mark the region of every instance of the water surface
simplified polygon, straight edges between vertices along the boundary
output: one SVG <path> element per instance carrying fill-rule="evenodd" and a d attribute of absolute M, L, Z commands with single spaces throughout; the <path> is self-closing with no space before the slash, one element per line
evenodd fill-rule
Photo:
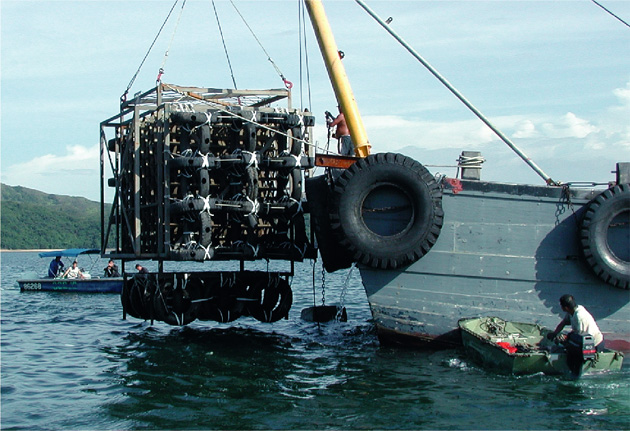
<path fill-rule="evenodd" d="M 357 270 L 350 277 L 344 303 L 348 310 L 348 321 L 317 325 L 300 319 L 300 310 L 313 304 L 313 282 L 315 278 L 315 303 L 322 302 L 322 268 L 309 262 L 298 265 L 293 279 L 294 303 L 289 319 L 268 325 L 246 317 L 229 324 L 196 321 L 186 327 L 174 327 L 158 321 L 154 325 L 134 318 L 123 320 L 119 296 L 108 294 L 73 294 L 19 291 L 16 280 L 26 272 L 45 272 L 48 262 L 31 252 L 1 253 L 1 327 L 2 429 L 40 430 L 111 429 L 461 429 L 630 429 L 630 367 L 626 364 L 620 373 L 586 377 L 580 380 L 539 375 L 524 377 L 500 376 L 476 367 L 457 349 L 432 352 L 380 347 L 370 320 L 370 314 Z M 347 271 L 325 276 L 325 297 L 328 304 L 340 302 Z M 97 273 L 107 264 L 104 259 L 96 264 Z M 210 264 L 211 269 L 220 270 L 222 264 Z"/>

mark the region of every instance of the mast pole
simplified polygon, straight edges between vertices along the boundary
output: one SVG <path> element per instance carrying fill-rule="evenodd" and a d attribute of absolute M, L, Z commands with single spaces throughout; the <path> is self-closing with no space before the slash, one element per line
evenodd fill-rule
<path fill-rule="evenodd" d="M 347 123 L 352 139 L 356 157 L 367 157 L 370 153 L 370 147 L 364 125 L 346 73 L 340 57 L 336 43 L 322 4 L 321 0 L 305 0 L 305 5 L 308 11 L 329 76 L 339 105 Z"/>

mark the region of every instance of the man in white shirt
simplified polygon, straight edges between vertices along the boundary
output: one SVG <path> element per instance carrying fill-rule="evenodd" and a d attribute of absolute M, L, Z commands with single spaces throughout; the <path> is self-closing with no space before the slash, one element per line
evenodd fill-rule
<path fill-rule="evenodd" d="M 560 304 L 562 308 L 567 314 L 553 332 L 550 333 L 546 336 L 550 339 L 556 338 L 566 346 L 568 355 L 568 366 L 575 375 L 579 375 L 579 370 L 584 359 L 583 354 L 583 336 L 588 335 L 592 337 L 595 347 L 595 351 L 600 352 L 604 349 L 604 343 L 603 336 L 597 324 L 591 314 L 582 305 L 577 305 L 573 297 L 567 294 L 560 297 Z M 566 325 L 571 325 L 571 332 L 567 335 L 559 334 Z"/>
<path fill-rule="evenodd" d="M 80 278 L 83 279 L 84 277 L 83 273 L 81 271 L 78 267 L 78 262 L 74 261 L 71 268 L 68 268 L 63 275 L 63 278 L 74 279 Z"/>
<path fill-rule="evenodd" d="M 560 298 L 561 309 L 567 313 L 564 318 L 556 328 L 554 332 L 551 333 L 547 336 L 552 339 L 559 335 L 562 330 L 565 326 L 570 325 L 572 329 L 569 337 L 573 334 L 582 335 L 591 335 L 597 350 L 600 351 L 604 348 L 603 340 L 603 336 L 597 324 L 591 314 L 582 305 L 577 305 L 572 295 L 567 294 Z"/>
<path fill-rule="evenodd" d="M 604 337 L 593 317 L 585 308 L 575 303 L 575 299 L 570 295 L 563 295 L 560 299 L 560 305 L 567 314 L 553 332 L 547 336 L 552 339 L 555 338 L 566 325 L 571 325 L 571 332 L 568 337 L 573 333 L 580 335 L 589 335 L 593 337 L 593 343 L 599 352 L 604 346 Z"/>

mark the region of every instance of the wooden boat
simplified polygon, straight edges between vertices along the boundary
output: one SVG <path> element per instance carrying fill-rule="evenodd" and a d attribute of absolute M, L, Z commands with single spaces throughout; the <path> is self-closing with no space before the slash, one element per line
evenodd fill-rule
<path fill-rule="evenodd" d="M 568 355 L 565 347 L 547 339 L 547 334 L 551 331 L 536 324 L 505 321 L 497 317 L 464 318 L 458 322 L 465 351 L 472 360 L 490 368 L 506 374 L 534 374 L 539 373 L 552 374 L 572 374 L 567 361 Z M 577 375 L 608 371 L 620 370 L 623 362 L 624 355 L 620 352 L 608 349 L 601 352 L 589 352 L 585 354 Z"/>
<path fill-rule="evenodd" d="M 72 279 L 56 277 L 45 277 L 29 278 L 18 280 L 19 287 L 22 292 L 27 291 L 81 292 L 86 293 L 119 293 L 122 291 L 123 279 L 122 277 L 103 278 L 89 274 L 98 262 L 98 259 L 92 257 L 96 255 L 100 256 L 100 249 L 80 249 L 76 248 L 63 250 L 49 251 L 39 253 L 39 257 L 43 258 L 60 256 L 76 259 L 80 256 L 90 256 L 91 263 L 87 271 L 82 268 L 84 278 L 80 279 Z"/>

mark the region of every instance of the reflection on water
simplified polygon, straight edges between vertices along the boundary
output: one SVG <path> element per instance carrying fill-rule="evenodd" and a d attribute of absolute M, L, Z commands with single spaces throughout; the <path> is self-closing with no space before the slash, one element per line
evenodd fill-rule
<path fill-rule="evenodd" d="M 2 429 L 410 429 L 627 429 L 630 425 L 630 368 L 627 363 L 621 373 L 586 377 L 578 381 L 541 375 L 523 377 L 499 376 L 478 368 L 456 350 L 429 352 L 379 347 L 370 319 L 370 313 L 358 278 L 352 276 L 346 300 L 349 322 L 318 325 L 300 320 L 300 309 L 321 301 L 320 287 L 313 299 L 313 269 L 309 263 L 297 267 L 293 285 L 296 303 L 288 319 L 269 325 L 247 318 L 230 325 L 199 321 L 182 328 L 121 318 L 120 299 L 115 295 L 88 295 L 17 291 L 15 268 L 25 269 L 39 261 L 35 253 L 12 253 L 2 255 Z M 346 273 L 326 275 L 326 297 L 329 304 L 339 299 Z"/>

